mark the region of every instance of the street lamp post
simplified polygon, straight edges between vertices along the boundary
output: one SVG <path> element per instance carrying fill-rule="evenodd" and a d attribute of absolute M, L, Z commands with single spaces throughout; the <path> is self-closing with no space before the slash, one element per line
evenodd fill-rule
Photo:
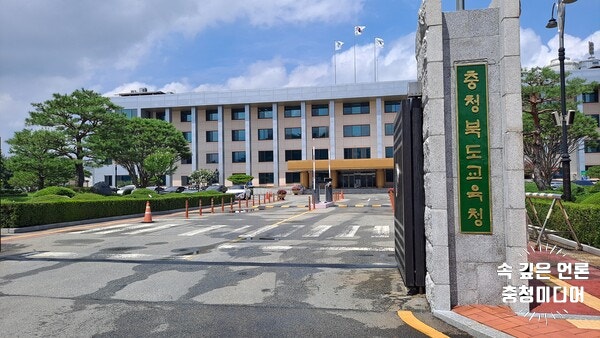
<path fill-rule="evenodd" d="M 552 11 L 552 16 L 545 28 L 554 28 L 558 27 L 559 39 L 558 57 L 559 61 L 560 90 L 561 100 L 560 104 L 561 108 L 562 124 L 561 151 L 561 155 L 563 182 L 563 198 L 568 201 L 572 200 L 571 193 L 570 166 L 570 158 L 568 150 L 567 133 L 567 120 L 566 97 L 565 71 L 564 62 L 565 58 L 564 37 L 565 11 L 565 4 L 574 2 L 577 0 L 557 0 L 558 23 L 553 17 L 555 4 L 553 4 Z"/>

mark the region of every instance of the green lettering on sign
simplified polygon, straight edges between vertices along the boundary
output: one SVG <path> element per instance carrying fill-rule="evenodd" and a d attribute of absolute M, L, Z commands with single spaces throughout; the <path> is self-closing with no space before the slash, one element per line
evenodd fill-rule
<path fill-rule="evenodd" d="M 461 233 L 492 234 L 492 222 L 489 154 L 488 109 L 487 64 L 456 65 L 457 111 L 458 154 L 459 196 L 459 219 Z"/>

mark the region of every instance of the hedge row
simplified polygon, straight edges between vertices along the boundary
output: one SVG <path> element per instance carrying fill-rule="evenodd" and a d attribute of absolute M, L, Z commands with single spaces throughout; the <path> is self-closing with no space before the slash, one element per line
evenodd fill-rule
<path fill-rule="evenodd" d="M 581 204 L 566 202 L 562 202 L 571 223 L 580 242 L 595 247 L 600 248 L 600 205 L 596 204 Z M 554 208 L 551 216 L 546 227 L 548 229 L 564 232 L 561 237 L 572 239 L 563 215 L 557 203 Z M 543 223 L 550 207 L 552 201 L 546 200 L 532 200 L 537 211 L 539 220 Z M 531 207 L 527 203 L 527 212 L 532 222 L 536 222 Z"/>
<path fill-rule="evenodd" d="M 0 207 L 1 214 L 0 223 L 1 227 L 13 228 L 67 222 L 144 213 L 146 201 L 142 199 L 124 199 L 88 200 L 73 200 L 65 198 L 43 202 L 3 203 Z M 189 208 L 197 208 L 201 199 L 203 206 L 210 205 L 211 198 L 215 198 L 215 204 L 220 204 L 221 197 L 207 195 L 203 196 L 195 195 L 184 196 L 178 195 L 150 199 L 152 211 L 165 211 L 185 208 L 185 201 L 189 200 Z M 230 203 L 234 195 L 223 195 L 224 203 Z"/>

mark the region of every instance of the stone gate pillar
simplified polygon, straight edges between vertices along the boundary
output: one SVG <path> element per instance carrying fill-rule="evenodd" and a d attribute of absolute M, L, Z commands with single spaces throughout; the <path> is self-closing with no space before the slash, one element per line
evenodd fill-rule
<path fill-rule="evenodd" d="M 489 8 L 442 13 L 440 0 L 422 0 L 416 42 L 418 77 L 422 87 L 426 253 L 427 270 L 426 293 L 433 311 L 446 311 L 457 305 L 476 304 L 502 305 L 502 288 L 507 285 L 517 286 L 522 284 L 516 273 L 509 279 L 498 277 L 497 268 L 504 263 L 516 268 L 527 260 L 525 254 L 527 239 L 525 223 L 520 65 L 519 26 L 520 0 L 493 1 Z M 511 304 L 515 311 L 525 310 L 526 304 Z"/>

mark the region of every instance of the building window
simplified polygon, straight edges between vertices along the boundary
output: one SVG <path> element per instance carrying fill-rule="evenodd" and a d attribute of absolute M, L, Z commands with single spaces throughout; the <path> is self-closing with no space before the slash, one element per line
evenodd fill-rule
<path fill-rule="evenodd" d="M 117 112 L 119 112 L 123 114 L 128 118 L 132 118 L 137 116 L 137 109 L 122 109 Z"/>
<path fill-rule="evenodd" d="M 258 129 L 258 140 L 273 140 L 273 129 Z"/>
<path fill-rule="evenodd" d="M 232 141 L 245 141 L 245 130 L 241 129 L 243 130 L 232 130 Z"/>
<path fill-rule="evenodd" d="M 274 158 L 273 155 L 273 151 L 259 151 L 258 154 L 258 162 L 273 162 Z"/>
<path fill-rule="evenodd" d="M 300 173 L 296 172 L 287 172 L 285 175 L 286 184 L 300 183 Z"/>
<path fill-rule="evenodd" d="M 182 132 L 183 135 L 186 140 L 186 141 L 191 143 L 192 141 L 192 133 L 190 132 Z"/>
<path fill-rule="evenodd" d="M 393 158 L 393 147 L 385 147 L 385 157 L 388 158 Z"/>
<path fill-rule="evenodd" d="M 384 112 L 387 113 L 398 113 L 400 110 L 400 102 L 398 101 L 385 101 L 384 108 Z"/>
<path fill-rule="evenodd" d="M 156 112 L 156 119 L 165 121 L 166 116 L 165 112 Z"/>
<path fill-rule="evenodd" d="M 209 163 L 212 164 L 219 163 L 219 154 L 217 153 L 207 153 L 206 156 L 206 163 L 209 164 Z"/>
<path fill-rule="evenodd" d="M 258 119 L 272 119 L 273 117 L 273 112 L 272 107 L 258 107 Z"/>
<path fill-rule="evenodd" d="M 326 126 L 320 126 L 318 127 L 312 127 L 312 138 L 328 138 L 329 136 L 329 128 Z"/>
<path fill-rule="evenodd" d="M 232 111 L 232 120 L 245 120 L 245 108 L 233 108 Z"/>
<path fill-rule="evenodd" d="M 311 110 L 312 116 L 328 116 L 329 114 L 329 106 L 326 104 L 314 104 L 316 105 L 312 105 Z"/>
<path fill-rule="evenodd" d="M 388 136 L 393 136 L 394 132 L 394 124 L 392 123 L 387 123 L 384 125 L 385 131 L 385 135 Z"/>
<path fill-rule="evenodd" d="M 218 132 L 217 130 L 214 130 L 210 131 L 206 131 L 206 142 L 218 142 Z"/>
<path fill-rule="evenodd" d="M 244 151 L 234 151 L 236 152 L 232 152 L 232 162 L 235 163 L 245 163 L 246 161 L 246 152 Z"/>
<path fill-rule="evenodd" d="M 259 173 L 259 184 L 273 184 L 274 182 L 274 175 L 271 171 L 271 173 Z"/>
<path fill-rule="evenodd" d="M 285 118 L 300 117 L 301 115 L 301 108 L 298 104 L 298 106 L 285 106 L 284 109 L 284 116 Z"/>
<path fill-rule="evenodd" d="M 191 122 L 192 120 L 192 115 L 191 111 L 181 111 L 180 121 L 183 122 Z"/>
<path fill-rule="evenodd" d="M 206 110 L 206 121 L 218 121 L 218 110 L 216 109 L 210 109 Z"/>
<path fill-rule="evenodd" d="M 302 151 L 300 150 L 286 150 L 285 153 L 285 161 L 296 160 L 301 160 L 302 158 Z"/>
<path fill-rule="evenodd" d="M 343 136 L 346 137 L 353 137 L 370 136 L 370 125 L 366 124 L 367 125 L 345 125 L 343 128 Z"/>
<path fill-rule="evenodd" d="M 584 141 L 584 149 L 585 153 L 600 153 L 600 140 L 588 140 Z"/>
<path fill-rule="evenodd" d="M 371 158 L 370 150 L 369 146 L 364 148 L 344 148 L 344 159 L 366 159 Z"/>
<path fill-rule="evenodd" d="M 284 133 L 285 131 L 285 139 L 301 139 L 301 128 L 299 127 L 296 127 L 292 128 L 285 128 Z"/>
<path fill-rule="evenodd" d="M 596 92 L 592 92 L 594 93 L 583 93 L 582 95 L 582 99 L 583 103 L 594 103 L 598 102 L 598 93 Z"/>
<path fill-rule="evenodd" d="M 192 157 L 190 156 L 183 156 L 181 159 L 181 164 L 192 164 Z"/>
<path fill-rule="evenodd" d="M 369 102 L 360 102 L 356 103 L 344 103 L 343 106 L 343 114 L 345 115 L 362 114 L 368 114 L 370 113 L 370 109 Z"/>
<path fill-rule="evenodd" d="M 314 158 L 316 160 L 327 160 L 329 157 L 329 149 L 315 149 Z"/>
<path fill-rule="evenodd" d="M 186 186 L 190 184 L 190 180 L 188 176 L 181 176 L 181 184 L 182 186 Z"/>

